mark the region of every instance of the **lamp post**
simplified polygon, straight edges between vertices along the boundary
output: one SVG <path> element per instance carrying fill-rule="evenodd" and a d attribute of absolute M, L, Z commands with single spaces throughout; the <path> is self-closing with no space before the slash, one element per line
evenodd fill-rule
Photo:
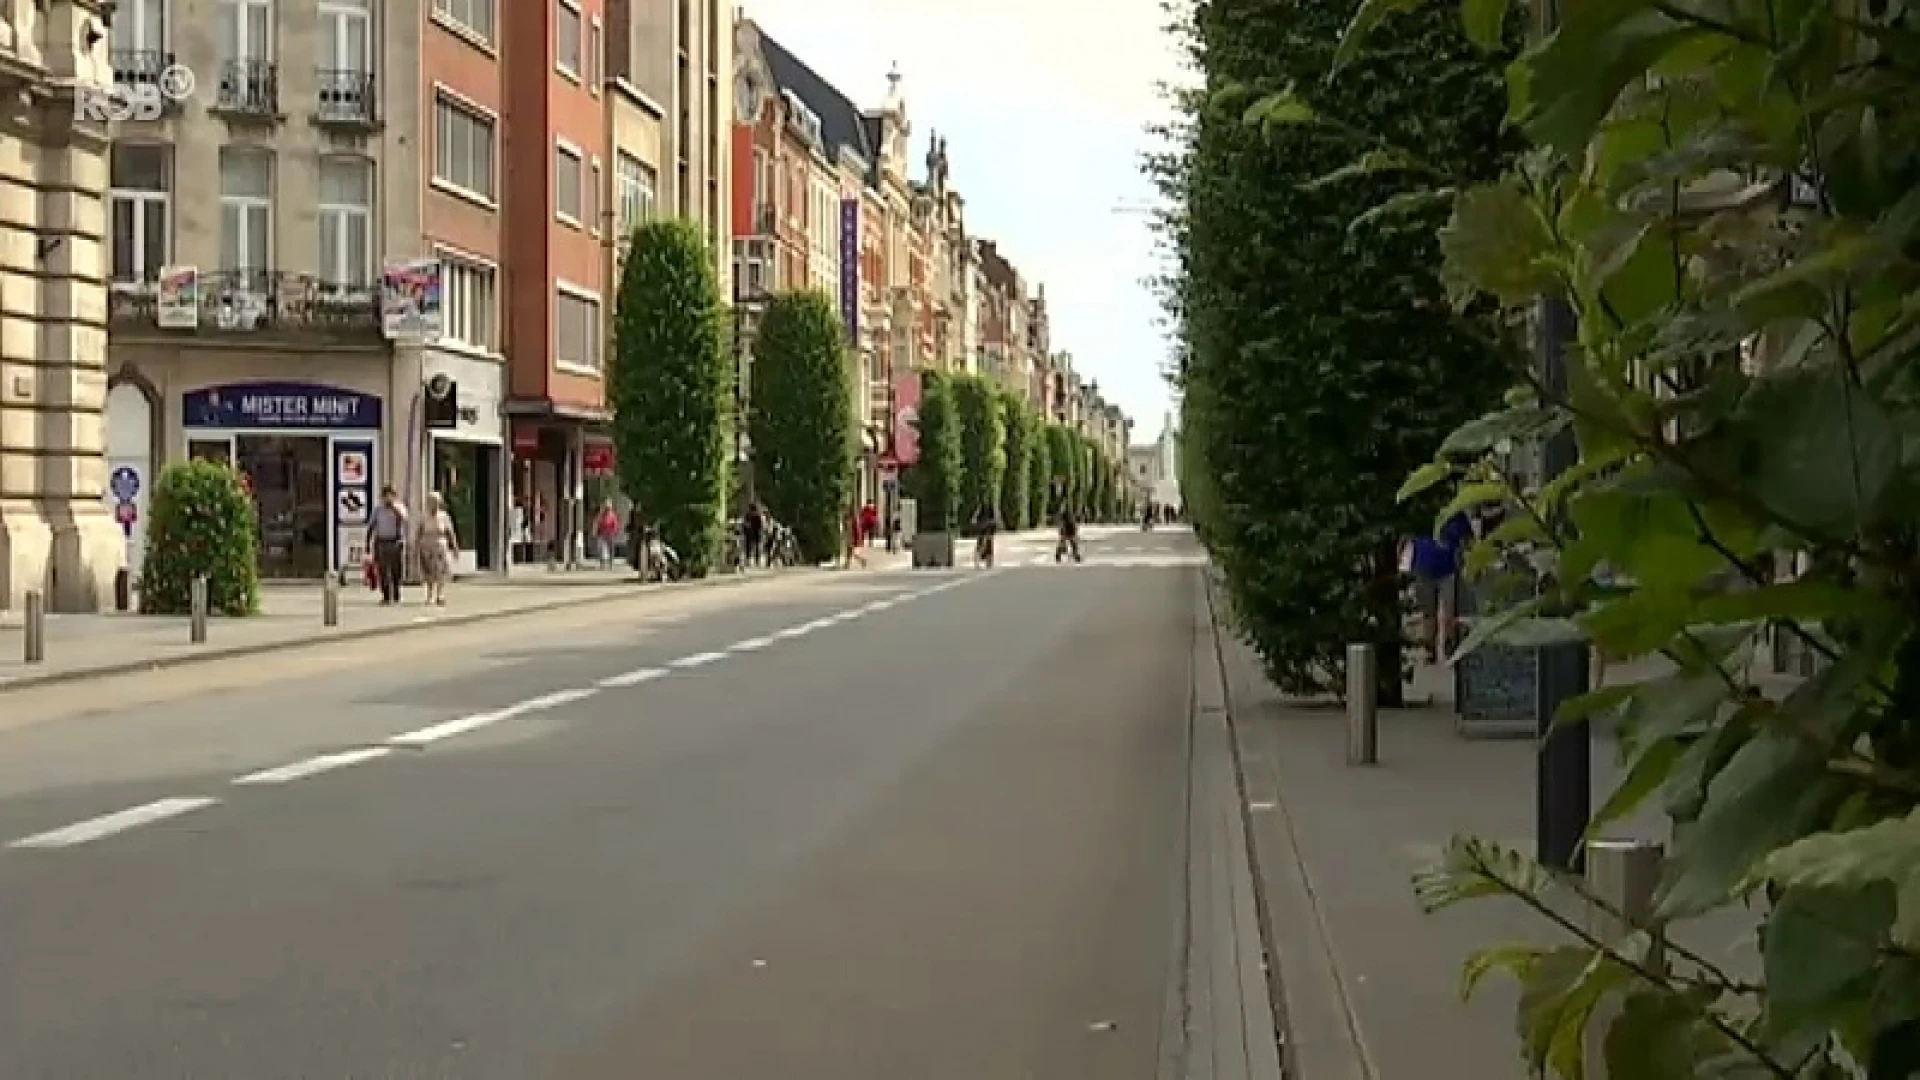
<path fill-rule="evenodd" d="M 734 459 L 736 468 L 743 472 L 741 512 L 756 499 L 754 473 L 748 458 L 747 437 L 748 418 L 750 409 L 750 381 L 747 372 L 750 357 L 749 334 L 754 328 L 750 316 L 769 298 L 760 291 L 746 292 L 737 274 L 733 286 L 733 334 L 735 369 Z"/>
<path fill-rule="evenodd" d="M 1590 658 L 1586 642 L 1542 646 L 1537 653 L 1535 708 L 1536 731 L 1542 736 L 1536 770 L 1536 858 L 1544 865 L 1577 872 L 1583 861 L 1582 838 L 1591 817 L 1591 735 L 1586 721 L 1554 727 L 1552 722 L 1563 702 L 1589 692 Z M 1564 397 L 1569 386 L 1564 350 L 1576 333 L 1575 315 L 1564 295 L 1546 298 L 1538 312 L 1537 357 L 1542 384 L 1556 399 Z M 1541 487 L 1577 465 L 1580 449 L 1570 428 L 1554 435 L 1541 450 Z M 1547 0 L 1539 9 L 1538 31 L 1543 38 L 1558 29 L 1560 15 L 1557 0 Z"/>

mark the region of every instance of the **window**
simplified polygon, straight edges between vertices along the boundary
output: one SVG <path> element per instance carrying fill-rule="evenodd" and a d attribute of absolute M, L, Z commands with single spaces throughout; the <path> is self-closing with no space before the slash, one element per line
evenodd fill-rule
<path fill-rule="evenodd" d="M 109 48 L 116 53 L 135 53 L 162 52 L 166 50 L 165 0 L 123 0 L 113 17 Z"/>
<path fill-rule="evenodd" d="M 604 77 L 604 40 L 603 27 L 600 16 L 596 15 L 591 19 L 589 38 L 585 56 L 586 76 L 589 91 L 596 96 L 600 94 Z"/>
<path fill-rule="evenodd" d="M 170 255 L 171 163 L 167 146 L 118 142 L 112 146 L 110 166 L 110 200 L 112 220 L 112 280 L 119 284 L 155 282 Z"/>
<path fill-rule="evenodd" d="M 657 175 L 652 168 L 635 157 L 622 152 L 618 154 L 616 161 L 616 210 L 619 235 L 624 239 L 640 224 L 652 216 L 656 197 Z"/>
<path fill-rule="evenodd" d="M 263 273 L 271 267 L 272 196 L 273 164 L 269 152 L 245 147 L 230 146 L 220 150 L 221 266 L 223 270 Z"/>
<path fill-rule="evenodd" d="M 599 373 L 601 365 L 601 349 L 603 329 L 598 298 L 562 287 L 556 291 L 555 321 L 555 364 L 562 368 Z"/>
<path fill-rule="evenodd" d="M 477 263 L 446 257 L 443 261 L 443 322 L 441 340 L 446 343 L 491 353 L 496 350 L 495 336 L 497 304 L 496 288 L 497 276 L 494 268 Z"/>
<path fill-rule="evenodd" d="M 369 0 L 321 0 L 318 9 L 321 28 L 319 67 L 324 71 L 365 73 L 371 70 L 372 39 Z"/>
<path fill-rule="evenodd" d="M 582 59 L 582 17 L 580 9 L 572 0 L 555 0 L 555 61 L 557 69 L 579 81 L 584 70 Z"/>
<path fill-rule="evenodd" d="M 490 203 L 495 197 L 495 120 L 442 94 L 436 97 L 434 180 Z"/>
<path fill-rule="evenodd" d="M 603 226 L 601 202 L 604 182 L 604 173 L 602 161 L 596 157 L 591 161 L 591 176 L 583 194 L 588 230 L 598 236 Z"/>
<path fill-rule="evenodd" d="M 221 56 L 227 62 L 266 62 L 272 60 L 272 8 L 270 0 L 221 0 L 219 8 L 219 29 Z"/>
<path fill-rule="evenodd" d="M 495 0 L 434 0 L 433 9 L 436 15 L 470 33 L 481 41 L 489 44 L 494 40 L 495 28 Z"/>
<path fill-rule="evenodd" d="M 373 186 L 373 166 L 368 160 L 348 157 L 327 157 L 320 162 L 319 228 L 320 276 L 329 285 L 359 289 L 369 286 L 373 260 L 371 233 Z"/>
<path fill-rule="evenodd" d="M 556 144 L 554 158 L 555 213 L 557 217 L 576 225 L 582 224 L 584 218 L 582 199 L 583 177 L 583 166 L 579 150 L 567 145 Z"/>

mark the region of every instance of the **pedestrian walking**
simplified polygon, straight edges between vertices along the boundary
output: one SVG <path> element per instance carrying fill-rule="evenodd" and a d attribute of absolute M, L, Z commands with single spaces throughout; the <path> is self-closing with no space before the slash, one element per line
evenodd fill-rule
<path fill-rule="evenodd" d="M 400 603 L 404 568 L 405 543 L 409 532 L 409 513 L 391 485 L 382 487 L 380 502 L 370 515 L 367 536 L 373 556 L 374 569 L 383 607 Z"/>
<path fill-rule="evenodd" d="M 454 523 L 446 510 L 443 497 L 437 492 L 428 494 L 415 538 L 425 592 L 425 603 L 434 606 L 445 606 L 447 587 L 451 580 L 459 548 Z"/>
<path fill-rule="evenodd" d="M 865 539 L 864 533 L 865 516 L 859 506 L 850 506 L 847 521 L 847 543 L 843 568 L 851 569 L 856 560 L 863 569 L 869 564 L 863 550 Z"/>
<path fill-rule="evenodd" d="M 766 536 L 767 515 L 764 508 L 755 500 L 748 505 L 742 519 L 742 534 L 743 560 L 747 566 L 759 565 L 763 559 Z"/>
<path fill-rule="evenodd" d="M 616 548 L 623 529 L 623 524 L 615 508 L 612 499 L 604 501 L 597 517 L 595 527 L 597 550 L 600 565 L 603 570 L 609 570 L 614 566 Z"/>
<path fill-rule="evenodd" d="M 1474 534 L 1473 523 L 1464 512 L 1447 519 L 1436 535 L 1424 534 L 1414 537 L 1403 556 L 1404 567 L 1413 576 L 1421 619 L 1421 639 L 1430 663 L 1437 663 L 1452 648 L 1458 601 L 1457 576 L 1462 564 L 1465 551 Z"/>

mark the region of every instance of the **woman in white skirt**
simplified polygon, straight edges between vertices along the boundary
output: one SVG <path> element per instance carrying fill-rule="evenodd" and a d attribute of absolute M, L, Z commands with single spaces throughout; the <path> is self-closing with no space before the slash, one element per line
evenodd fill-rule
<path fill-rule="evenodd" d="M 420 518 L 416 543 L 427 604 L 444 607 L 446 601 L 446 587 L 452 576 L 454 561 L 458 551 L 457 536 L 450 516 L 445 510 L 443 497 L 438 492 L 427 495 L 425 510 Z"/>

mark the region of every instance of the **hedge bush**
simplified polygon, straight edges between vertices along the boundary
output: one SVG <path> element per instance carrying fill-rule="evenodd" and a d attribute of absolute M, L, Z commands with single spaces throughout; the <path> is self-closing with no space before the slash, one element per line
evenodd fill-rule
<path fill-rule="evenodd" d="M 693 576 L 705 576 L 717 558 L 727 504 L 735 418 L 734 401 L 735 362 L 728 348 L 730 332 L 711 252 L 698 224 L 662 219 L 641 225 L 633 234 L 623 263 L 608 378 L 620 485 Z"/>
<path fill-rule="evenodd" d="M 1006 430 L 1000 391 L 992 382 L 978 376 L 960 375 L 952 378 L 956 414 L 959 421 L 962 460 L 959 489 L 959 511 L 965 521 L 971 521 L 983 506 L 999 507 L 1007 469 Z"/>
<path fill-rule="evenodd" d="M 191 583 L 198 576 L 207 577 L 209 612 L 220 615 L 247 616 L 259 612 L 258 518 L 255 504 L 240 475 L 226 464 L 197 460 L 165 467 L 160 473 L 150 499 L 146 552 L 139 583 L 139 608 L 144 615 L 185 615 L 191 612 Z"/>
<path fill-rule="evenodd" d="M 1068 428 L 1058 423 L 1049 423 L 1046 428 L 1047 453 L 1049 468 L 1046 520 L 1051 523 L 1065 510 L 1072 508 L 1073 478 L 1077 453 L 1076 435 Z"/>
<path fill-rule="evenodd" d="M 1030 433 L 1031 457 L 1028 467 L 1026 498 L 1028 527 L 1043 527 L 1048 524 L 1051 512 L 1052 482 L 1054 474 L 1053 441 L 1050 434 L 1051 427 L 1039 415 L 1033 415 Z"/>
<path fill-rule="evenodd" d="M 849 358 L 836 305 L 823 292 L 807 291 L 776 295 L 769 301 L 754 339 L 748 428 L 757 496 L 777 519 L 792 527 L 802 556 L 809 564 L 834 559 L 842 550 L 846 508 L 852 499 L 855 442 Z"/>
<path fill-rule="evenodd" d="M 921 399 L 917 417 L 918 459 L 909 471 L 908 488 L 917 502 L 918 530 L 924 533 L 950 532 L 956 527 L 962 479 L 962 438 L 952 382 L 945 374 L 925 370 L 921 375 Z"/>

